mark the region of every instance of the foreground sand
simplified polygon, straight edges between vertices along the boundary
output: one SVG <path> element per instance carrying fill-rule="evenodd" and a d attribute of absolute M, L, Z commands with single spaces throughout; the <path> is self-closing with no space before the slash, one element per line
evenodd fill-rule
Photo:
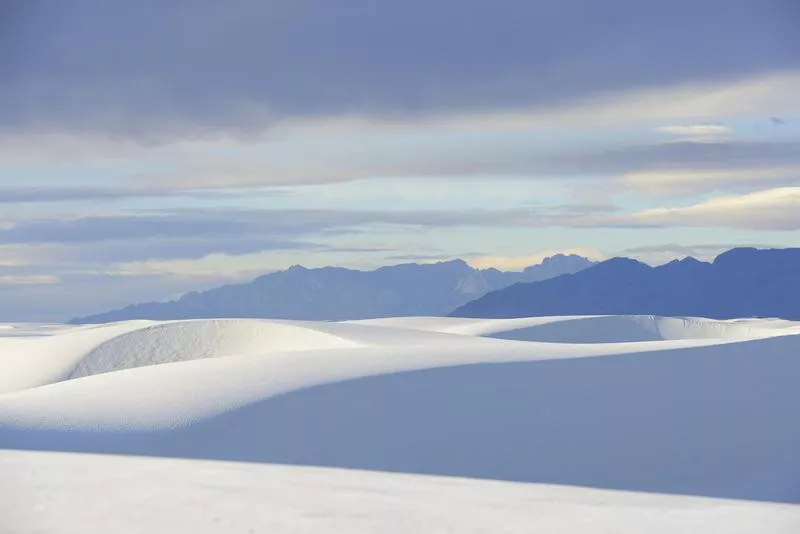
<path fill-rule="evenodd" d="M 153 533 L 190 534 L 318 533 L 323 532 L 405 534 L 411 532 L 455 533 L 712 534 L 795 534 L 800 523 L 800 507 L 796 506 L 650 494 L 604 491 L 580 488 L 358 471 L 235 463 L 52 453 L 0 452 L 0 493 L 0 531 L 12 534 L 54 533 L 77 534 L 92 532 L 127 534 Z"/>

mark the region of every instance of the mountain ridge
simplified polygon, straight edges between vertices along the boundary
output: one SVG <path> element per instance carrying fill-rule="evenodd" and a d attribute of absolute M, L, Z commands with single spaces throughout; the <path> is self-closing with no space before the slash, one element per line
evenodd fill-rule
<path fill-rule="evenodd" d="M 475 269 L 461 258 L 429 264 L 405 263 L 366 271 L 329 266 L 316 268 L 294 265 L 284 270 L 259 276 L 247 283 L 225 285 L 200 292 L 192 291 L 173 301 L 141 303 L 102 313 L 71 319 L 70 324 L 102 323 L 133 319 L 148 319 L 161 320 L 230 317 L 311 320 L 341 320 L 420 315 L 445 315 L 456 307 L 484 294 L 520 281 L 530 282 L 581 270 L 595 264 L 582 256 L 557 254 L 521 271 L 506 272 L 495 269 Z"/>
<path fill-rule="evenodd" d="M 800 320 L 800 248 L 765 249 L 735 248 L 720 254 L 711 262 L 703 262 L 691 257 L 654 267 L 626 258 L 612 258 L 576 273 L 535 282 L 518 284 L 489 293 L 454 310 L 450 315 L 460 317 L 505 318 L 529 316 L 631 314 L 675 316 L 694 316 L 722 319 L 746 317 L 771 317 Z"/>

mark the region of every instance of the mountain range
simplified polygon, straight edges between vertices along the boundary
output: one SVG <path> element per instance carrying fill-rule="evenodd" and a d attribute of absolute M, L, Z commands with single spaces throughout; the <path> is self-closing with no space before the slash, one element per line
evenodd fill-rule
<path fill-rule="evenodd" d="M 721 254 L 710 264 L 690 257 L 655 267 L 628 258 L 613 258 L 581 271 L 534 283 L 521 283 L 489 293 L 455 310 L 451 315 L 461 317 L 504 318 L 535 316 L 636 314 L 671 316 L 694 316 L 721 319 L 744 317 L 773 317 L 800 320 L 800 248 L 771 249 L 737 248 Z"/>
<path fill-rule="evenodd" d="M 456 260 L 431 264 L 405 264 L 380 268 L 373 271 L 363 271 L 332 267 L 310 269 L 299 266 L 261 276 L 249 283 L 223 286 L 202 292 L 191 292 L 174 301 L 142 303 L 117 310 L 71 320 L 73 324 L 103 323 L 135 319 L 163 320 L 225 317 L 312 320 L 341 320 L 399 316 L 441 316 L 470 301 L 492 291 L 520 282 L 534 282 L 581 270 L 594 265 L 590 260 L 576 255 L 556 255 L 520 272 L 506 272 L 495 269 L 475 269 L 462 260 Z"/>

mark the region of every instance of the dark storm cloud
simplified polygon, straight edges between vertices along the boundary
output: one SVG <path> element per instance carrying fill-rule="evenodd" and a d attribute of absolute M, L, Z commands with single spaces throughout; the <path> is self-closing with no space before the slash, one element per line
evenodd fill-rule
<path fill-rule="evenodd" d="M 800 5 L 794 0 L 673 0 L 668 2 L 635 0 L 410 0 L 394 2 L 367 0 L 243 0 L 224 2 L 216 0 L 111 2 L 104 0 L 5 0 L 0 63 L 0 129 L 90 129 L 156 140 L 173 135 L 214 131 L 244 132 L 265 127 L 270 120 L 287 116 L 361 112 L 381 114 L 446 112 L 461 109 L 546 104 L 603 92 L 693 81 L 731 79 L 800 65 Z"/>

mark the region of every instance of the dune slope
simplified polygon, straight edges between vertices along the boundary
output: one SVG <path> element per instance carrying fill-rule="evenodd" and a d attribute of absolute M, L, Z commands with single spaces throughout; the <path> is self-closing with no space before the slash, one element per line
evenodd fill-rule
<path fill-rule="evenodd" d="M 433 532 L 442 533 L 526 533 L 579 532 L 585 534 L 674 534 L 678 533 L 731 534 L 793 534 L 800 523 L 800 507 L 771 504 L 603 491 L 577 488 L 312 468 L 105 456 L 0 451 L 0 493 L 0 530 L 14 534 L 109 532 L 123 534 L 162 532 L 195 534 L 272 532 L 299 533 L 320 532 L 383 533 Z"/>

